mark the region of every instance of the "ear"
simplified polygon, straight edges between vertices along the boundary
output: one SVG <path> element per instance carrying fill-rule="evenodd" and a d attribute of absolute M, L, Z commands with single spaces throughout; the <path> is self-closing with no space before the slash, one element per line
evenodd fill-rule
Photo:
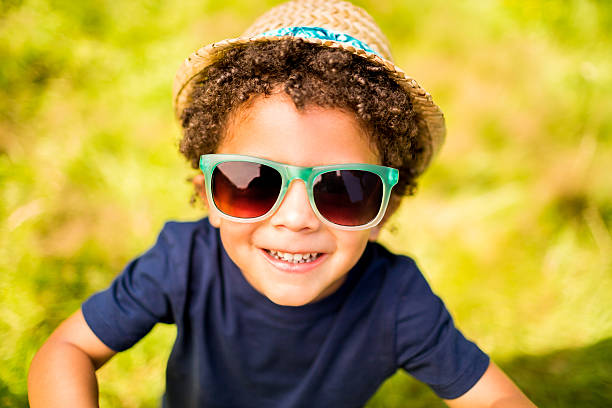
<path fill-rule="evenodd" d="M 210 223 L 213 227 L 218 228 L 220 227 L 221 219 L 216 209 L 210 209 L 210 207 L 208 207 L 209 209 L 208 214 L 208 218 Z"/>
<path fill-rule="evenodd" d="M 206 206 L 208 207 L 208 203 L 206 199 L 205 182 L 205 178 L 203 174 L 198 174 L 193 177 L 192 182 L 193 183 L 196 194 L 200 197 Z"/>
<path fill-rule="evenodd" d="M 200 197 L 202 201 L 206 207 L 208 211 L 208 215 L 209 221 L 214 227 L 219 228 L 220 222 L 220 218 L 217 212 L 213 209 L 211 207 L 208 201 L 207 194 L 206 196 L 205 178 L 203 174 L 199 174 L 194 176 L 192 181 L 196 192 Z"/>

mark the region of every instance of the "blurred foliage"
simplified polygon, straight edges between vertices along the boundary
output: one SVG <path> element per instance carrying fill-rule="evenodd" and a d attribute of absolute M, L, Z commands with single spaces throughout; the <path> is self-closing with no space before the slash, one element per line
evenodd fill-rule
<path fill-rule="evenodd" d="M 499 362 L 503 370 L 511 374 L 514 381 L 522 385 L 523 390 L 541 407 L 571 408 L 576 407 L 608 407 L 612 398 L 612 379 L 609 374 L 612 370 L 612 339 L 608 338 L 597 343 L 583 348 L 557 350 L 553 352 L 540 355 L 521 355 L 509 361 Z M 407 401 L 411 401 L 410 407 L 430 408 L 446 406 L 429 388 L 403 373 L 398 373 L 383 385 L 377 394 L 370 402 L 369 407 L 396 407 L 405 406 Z"/>
<path fill-rule="evenodd" d="M 423 179 L 417 196 L 407 199 L 380 238 L 392 250 L 414 256 L 455 317 L 457 325 L 495 358 L 539 406 L 605 407 L 611 405 L 612 331 L 612 114 L 612 3 L 606 0 L 396 1 L 357 1 L 375 17 L 389 37 L 398 64 L 428 90 L 445 112 L 449 134 L 442 152 Z M 204 44 L 238 35 L 258 14 L 279 1 L 228 0 L 224 2 L 148 0 L 128 1 L 2 0 L 0 4 L 0 272 L 4 278 L 0 281 L 0 406 L 17 408 L 26 405 L 26 373 L 31 358 L 53 329 L 92 293 L 105 287 L 129 259 L 148 248 L 165 220 L 200 218 L 202 209 L 188 205 L 191 189 L 186 179 L 194 173 L 176 151 L 180 133 L 172 114 L 171 85 L 175 70 L 185 57 Z M 172 326 L 160 326 L 129 352 L 122 353 L 100 370 L 102 407 L 158 406 L 163 387 L 165 362 L 175 334 Z M 429 389 L 399 372 L 374 396 L 370 406 L 442 406 Z"/>

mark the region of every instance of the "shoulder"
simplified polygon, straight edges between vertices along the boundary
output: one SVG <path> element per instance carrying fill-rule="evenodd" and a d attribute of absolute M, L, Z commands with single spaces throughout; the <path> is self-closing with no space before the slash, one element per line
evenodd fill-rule
<path fill-rule="evenodd" d="M 423 328 L 427 326 L 424 322 L 434 321 L 441 318 L 450 318 L 441 299 L 433 292 L 429 283 L 414 260 L 409 256 L 394 254 L 378 243 L 370 243 L 368 250 L 370 251 L 372 272 L 380 275 L 383 281 L 384 295 L 394 306 L 394 318 L 398 328 L 412 326 Z M 410 327 L 411 332 L 414 327 Z"/>
<path fill-rule="evenodd" d="M 194 260 L 204 265 L 203 260 L 211 258 L 210 252 L 201 248 L 214 248 L 213 239 L 215 232 L 206 219 L 194 222 L 167 222 L 162 229 L 155 244 L 145 252 L 132 260 L 114 280 L 108 288 L 91 296 L 82 306 L 83 315 L 89 326 L 100 339 L 113 350 L 123 350 L 130 347 L 147 333 L 158 322 L 177 323 L 183 314 L 187 290 L 192 288 L 191 270 L 198 265 Z M 197 253 L 199 257 L 193 255 Z"/>
<path fill-rule="evenodd" d="M 172 242 L 190 240 L 201 238 L 205 239 L 214 238 L 216 230 L 210 223 L 207 218 L 203 218 L 195 221 L 167 221 L 164 225 L 160 233 L 160 237 Z"/>
<path fill-rule="evenodd" d="M 175 280 L 177 285 L 181 282 L 191 279 L 193 270 L 209 269 L 214 264 L 213 260 L 217 258 L 221 244 L 218 230 L 211 225 L 206 217 L 199 220 L 186 222 L 176 221 L 169 221 L 164 224 L 153 247 L 143 257 L 152 257 L 157 259 L 155 268 L 162 269 L 162 273 L 170 279 Z"/>
<path fill-rule="evenodd" d="M 422 338 L 426 338 L 433 328 L 432 326 L 439 324 L 447 324 L 452 322 L 448 313 L 442 301 L 432 290 L 425 277 L 413 259 L 407 256 L 394 254 L 379 244 L 372 244 L 370 249 L 372 258 L 371 265 L 376 265 L 375 271 L 383 276 L 386 297 L 394 304 L 394 319 L 397 335 L 401 337 L 407 333 L 414 338 L 410 341 L 417 341 Z"/>
<path fill-rule="evenodd" d="M 439 298 L 433 294 L 428 283 L 414 259 L 408 256 L 393 253 L 378 243 L 369 243 L 365 253 L 366 262 L 365 275 L 362 279 L 368 291 L 374 291 L 378 294 L 377 298 L 391 311 L 394 324 L 408 317 L 424 317 L 423 311 L 430 312 L 432 304 L 438 306 Z"/>
<path fill-rule="evenodd" d="M 166 255 L 169 273 L 173 276 L 177 297 L 183 297 L 188 292 L 196 292 L 216 282 L 221 276 L 223 252 L 219 230 L 212 226 L 207 217 L 196 221 L 183 222 L 173 221 L 166 222 L 159 235 L 157 246 L 162 247 Z"/>
<path fill-rule="evenodd" d="M 401 294 L 410 291 L 428 289 L 429 287 L 415 260 L 408 256 L 393 253 L 379 243 L 369 243 L 367 250 L 370 256 L 369 269 L 379 273 L 383 272 L 385 281 L 393 285 Z"/>
<path fill-rule="evenodd" d="M 368 243 L 366 251 L 368 251 L 372 264 L 384 267 L 394 272 L 401 273 L 406 273 L 418 271 L 416 263 L 411 257 L 404 255 L 396 254 L 390 251 L 384 246 L 376 241 Z"/>
<path fill-rule="evenodd" d="M 194 250 L 196 246 L 215 250 L 219 241 L 218 232 L 209 222 L 207 217 L 196 221 L 180 222 L 182 221 L 169 221 L 165 223 L 158 237 L 158 244 L 164 245 L 171 252 L 182 252 Z"/>

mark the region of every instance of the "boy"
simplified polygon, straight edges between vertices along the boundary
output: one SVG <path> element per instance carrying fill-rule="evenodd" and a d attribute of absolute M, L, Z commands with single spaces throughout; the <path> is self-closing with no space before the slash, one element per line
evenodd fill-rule
<path fill-rule="evenodd" d="M 433 294 L 412 259 L 391 254 L 373 241 L 384 221 L 397 207 L 402 194 L 410 194 L 444 138 L 444 122 L 441 112 L 422 88 L 391 63 L 385 38 L 365 11 L 341 1 L 304 0 L 284 4 L 267 12 L 241 37 L 199 49 L 180 67 L 175 84 L 175 107 L 184 129 L 181 151 L 202 174 L 194 178 L 194 185 L 209 208 L 209 218 L 194 223 L 167 223 L 153 249 L 131 262 L 107 290 L 94 295 L 55 331 L 33 360 L 29 378 L 30 406 L 97 406 L 96 370 L 117 352 L 131 347 L 158 322 L 177 324 L 177 338 L 168 363 L 164 407 L 351 407 L 364 405 L 381 383 L 400 367 L 422 380 L 453 407 L 534 406 L 479 348 L 459 333 L 441 301 Z"/>

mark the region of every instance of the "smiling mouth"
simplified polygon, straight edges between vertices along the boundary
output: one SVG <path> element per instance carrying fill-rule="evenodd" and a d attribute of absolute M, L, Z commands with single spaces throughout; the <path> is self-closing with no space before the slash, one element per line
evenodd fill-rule
<path fill-rule="evenodd" d="M 314 261 L 320 257 L 323 253 L 291 253 L 283 252 L 275 250 L 270 250 L 266 249 L 265 251 L 274 258 L 280 260 L 287 262 L 296 264 L 303 263 L 309 263 Z"/>

